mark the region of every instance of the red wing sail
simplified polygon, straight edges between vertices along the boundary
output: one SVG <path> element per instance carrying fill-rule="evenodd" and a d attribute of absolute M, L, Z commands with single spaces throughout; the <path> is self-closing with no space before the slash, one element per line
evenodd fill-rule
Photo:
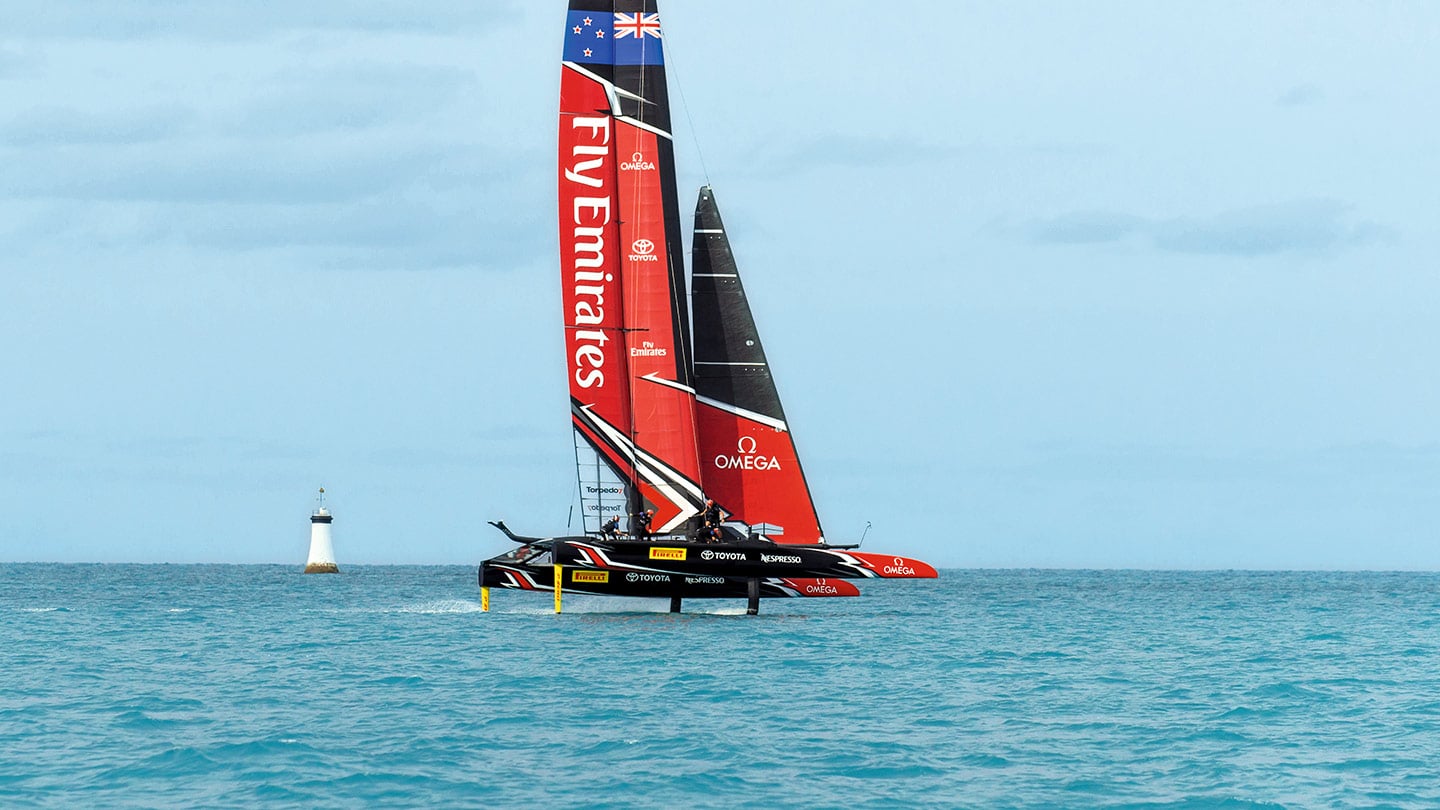
<path fill-rule="evenodd" d="M 569 379 L 585 529 L 597 532 L 605 519 L 634 510 L 633 463 L 616 447 L 597 438 L 609 432 L 625 437 L 633 433 L 633 418 L 625 353 L 622 290 L 623 277 L 616 189 L 617 182 L 616 135 L 604 84 L 566 68 L 561 77 L 559 136 L 559 233 Z"/>
<path fill-rule="evenodd" d="M 821 543 L 823 535 L 796 450 L 712 191 L 708 187 L 701 189 L 695 216 L 692 284 L 695 339 L 695 373 L 702 480 L 707 495 L 735 517 L 757 527 L 777 542 L 796 544 Z"/>
<path fill-rule="evenodd" d="M 598 531 L 601 516 L 653 507 L 652 531 L 666 532 L 683 528 L 702 508 L 679 217 L 660 24 L 653 0 L 571 0 L 566 24 L 561 93 L 560 198 L 562 272 L 566 274 L 567 333 L 570 350 L 572 408 L 586 530 Z"/>

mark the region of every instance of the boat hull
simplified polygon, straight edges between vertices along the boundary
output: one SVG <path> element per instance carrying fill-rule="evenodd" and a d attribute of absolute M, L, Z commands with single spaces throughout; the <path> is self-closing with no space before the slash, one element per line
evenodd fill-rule
<path fill-rule="evenodd" d="M 674 538 L 660 538 L 655 541 L 601 541 L 588 538 L 567 538 L 553 543 L 554 560 L 566 566 L 626 572 L 659 572 L 675 575 L 711 576 L 734 578 L 815 578 L 838 579 L 889 578 L 933 578 L 938 575 L 933 567 L 919 560 L 891 555 L 805 545 L 784 545 L 756 540 L 724 543 L 703 543 Z"/>
<path fill-rule="evenodd" d="M 593 568 L 562 567 L 562 591 L 566 593 L 617 596 L 694 599 L 719 598 L 747 598 L 750 578 L 635 570 L 601 570 Z M 490 560 L 480 566 L 479 585 L 484 587 L 553 592 L 555 565 Z M 761 598 L 850 597 L 861 595 L 858 588 L 846 581 L 797 577 L 762 577 L 759 582 Z"/>

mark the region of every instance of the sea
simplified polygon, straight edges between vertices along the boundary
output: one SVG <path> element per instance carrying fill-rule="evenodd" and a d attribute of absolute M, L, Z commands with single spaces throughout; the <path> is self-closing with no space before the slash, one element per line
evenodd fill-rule
<path fill-rule="evenodd" d="M 933 581 L 864 581 L 860 598 L 764 600 L 760 616 L 745 616 L 743 600 L 690 601 L 674 616 L 663 601 L 570 596 L 557 616 L 550 595 L 495 590 L 490 612 L 481 612 L 475 567 L 345 567 L 340 575 L 304 576 L 297 566 L 0 564 L 0 807 L 511 807 L 1440 808 L 1440 574 L 1387 573 L 945 570 Z"/>

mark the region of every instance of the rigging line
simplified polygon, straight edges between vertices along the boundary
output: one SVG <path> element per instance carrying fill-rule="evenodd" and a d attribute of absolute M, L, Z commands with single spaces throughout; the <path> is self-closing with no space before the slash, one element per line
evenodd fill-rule
<path fill-rule="evenodd" d="M 698 137 L 698 132 L 694 124 L 683 90 L 683 82 L 681 78 L 679 66 L 673 48 L 665 57 L 674 75 L 674 82 L 687 122 L 696 152 L 705 180 L 706 186 L 712 185 Z"/>
<path fill-rule="evenodd" d="M 577 473 L 573 488 L 570 494 L 570 516 L 567 520 L 567 532 L 573 519 L 574 509 L 577 499 L 582 507 L 582 523 L 584 502 L 582 468 L 582 463 L 579 454 L 580 449 L 577 443 L 575 448 L 576 454 L 576 465 Z M 577 442 L 582 439 L 574 432 L 572 428 L 572 434 Z"/>

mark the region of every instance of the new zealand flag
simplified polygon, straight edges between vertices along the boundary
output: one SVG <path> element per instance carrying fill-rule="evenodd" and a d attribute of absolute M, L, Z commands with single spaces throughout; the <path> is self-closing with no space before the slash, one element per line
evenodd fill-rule
<path fill-rule="evenodd" d="M 638 65 L 663 65 L 662 37 L 658 13 L 613 13 L 578 11 L 568 12 L 563 59 L 581 64 Z"/>

